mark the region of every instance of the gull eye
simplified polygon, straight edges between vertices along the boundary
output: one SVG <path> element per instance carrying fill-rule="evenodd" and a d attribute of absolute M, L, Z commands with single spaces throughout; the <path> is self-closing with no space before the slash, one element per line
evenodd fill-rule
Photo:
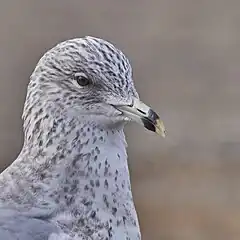
<path fill-rule="evenodd" d="M 78 86 L 83 87 L 84 87 L 90 84 L 91 82 L 91 81 L 85 74 L 81 73 L 76 73 L 74 76 L 74 80 L 77 84 Z"/>

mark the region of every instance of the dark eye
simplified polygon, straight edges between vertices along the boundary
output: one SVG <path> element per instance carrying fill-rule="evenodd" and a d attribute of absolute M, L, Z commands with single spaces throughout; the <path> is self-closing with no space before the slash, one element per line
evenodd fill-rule
<path fill-rule="evenodd" d="M 74 77 L 74 79 L 79 86 L 83 87 L 88 85 L 92 82 L 91 81 L 87 76 L 84 75 L 86 74 L 76 74 Z"/>

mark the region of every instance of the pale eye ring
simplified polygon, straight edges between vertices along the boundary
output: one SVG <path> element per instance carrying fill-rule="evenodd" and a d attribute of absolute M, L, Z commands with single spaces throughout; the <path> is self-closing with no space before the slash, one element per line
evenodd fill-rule
<path fill-rule="evenodd" d="M 85 87 L 91 84 L 93 82 L 83 73 L 76 73 L 75 75 L 74 73 L 74 77 L 73 75 L 75 85 L 78 85 L 80 87 Z"/>

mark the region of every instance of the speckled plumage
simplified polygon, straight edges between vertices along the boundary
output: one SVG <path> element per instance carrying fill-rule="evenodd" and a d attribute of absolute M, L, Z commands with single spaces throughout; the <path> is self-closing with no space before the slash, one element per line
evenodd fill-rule
<path fill-rule="evenodd" d="M 132 97 L 139 98 L 132 82 L 132 71 L 128 60 L 123 53 L 106 41 L 91 37 L 87 37 L 65 41 L 57 45 L 46 53 L 40 60 L 31 76 L 23 112 L 24 128 L 24 144 L 21 152 L 18 157 L 0 176 L 0 235 L 5 236 L 6 240 L 18 239 L 23 240 L 37 239 L 62 240 L 68 239 L 81 240 L 95 239 L 134 240 L 140 239 L 139 225 L 132 197 L 127 160 L 126 145 L 123 129 L 124 124 L 130 120 L 123 116 L 112 104 L 119 102 L 129 104 Z M 83 72 L 94 83 L 86 88 L 78 88 L 73 83 L 74 75 L 79 72 Z M 19 227 L 20 222 L 25 223 Z"/>

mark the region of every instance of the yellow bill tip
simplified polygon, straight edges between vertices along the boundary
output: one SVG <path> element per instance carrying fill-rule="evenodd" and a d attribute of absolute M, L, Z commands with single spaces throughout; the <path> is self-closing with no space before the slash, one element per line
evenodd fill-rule
<path fill-rule="evenodd" d="M 157 119 L 156 122 L 156 126 L 155 124 L 156 130 L 155 131 L 156 133 L 164 138 L 166 137 L 166 132 L 165 127 L 163 123 L 160 119 Z"/>

